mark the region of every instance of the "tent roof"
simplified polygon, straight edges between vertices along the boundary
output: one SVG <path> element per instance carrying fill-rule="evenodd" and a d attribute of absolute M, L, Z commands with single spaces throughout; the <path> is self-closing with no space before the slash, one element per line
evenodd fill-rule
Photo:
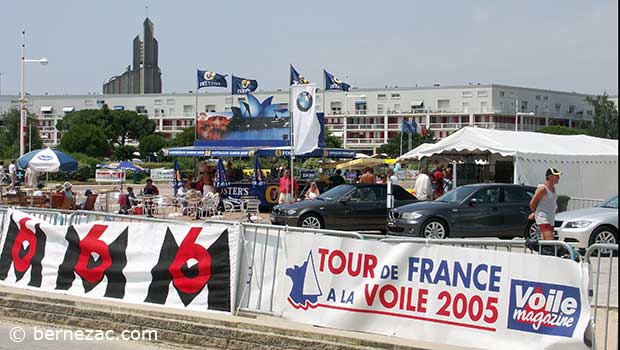
<path fill-rule="evenodd" d="M 423 144 L 398 158 L 398 160 L 406 160 L 419 159 L 437 154 L 448 154 L 453 153 L 479 155 L 484 154 L 499 154 L 503 156 L 513 156 L 521 154 L 555 156 L 581 156 L 618 157 L 618 141 L 593 137 L 585 135 L 556 135 L 533 132 L 520 132 L 488 129 L 472 127 L 465 127 L 434 144 Z"/>

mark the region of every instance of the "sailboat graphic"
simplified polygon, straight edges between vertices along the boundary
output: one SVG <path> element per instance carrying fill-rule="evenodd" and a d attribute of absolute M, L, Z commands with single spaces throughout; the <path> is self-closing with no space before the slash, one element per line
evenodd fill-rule
<path fill-rule="evenodd" d="M 312 252 L 309 252 L 307 259 L 301 266 L 296 265 L 292 268 L 287 268 L 286 275 L 290 277 L 293 283 L 289 296 L 287 299 L 290 304 L 297 309 L 307 310 L 309 308 L 315 308 L 317 305 L 318 297 L 323 294 L 320 287 L 313 259 Z"/>

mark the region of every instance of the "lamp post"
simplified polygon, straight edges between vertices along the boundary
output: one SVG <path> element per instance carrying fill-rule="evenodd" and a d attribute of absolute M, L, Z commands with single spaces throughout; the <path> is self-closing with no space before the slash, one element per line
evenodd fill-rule
<path fill-rule="evenodd" d="M 25 152 L 25 142 L 27 117 L 27 113 L 25 109 L 25 89 L 24 85 L 25 65 L 27 63 L 39 63 L 42 65 L 47 65 L 49 61 L 45 58 L 37 59 L 25 59 L 25 31 L 22 31 L 22 45 L 21 68 L 21 80 L 20 103 L 20 130 L 19 140 L 20 150 L 20 158 Z"/>

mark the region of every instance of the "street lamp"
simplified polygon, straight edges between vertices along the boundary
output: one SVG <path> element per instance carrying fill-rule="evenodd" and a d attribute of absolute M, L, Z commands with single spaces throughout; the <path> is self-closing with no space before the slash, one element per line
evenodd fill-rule
<path fill-rule="evenodd" d="M 36 59 L 25 59 L 25 31 L 22 31 L 22 45 L 21 68 L 21 80 L 20 103 L 20 133 L 19 137 L 20 143 L 20 158 L 25 152 L 25 146 L 26 126 L 27 113 L 25 109 L 25 89 L 24 85 L 25 65 L 27 63 L 39 63 L 44 66 L 48 64 L 48 60 L 46 58 Z"/>

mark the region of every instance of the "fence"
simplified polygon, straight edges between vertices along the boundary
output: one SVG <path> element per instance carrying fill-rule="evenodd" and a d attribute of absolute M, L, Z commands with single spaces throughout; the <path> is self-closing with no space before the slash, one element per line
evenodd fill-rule
<path fill-rule="evenodd" d="M 567 209 L 567 211 L 579 209 L 584 209 L 591 208 L 603 202 L 604 200 L 599 199 L 581 198 L 571 197 L 568 202 Z"/>
<path fill-rule="evenodd" d="M 311 229 L 283 226 L 215 220 L 207 221 L 240 228 L 241 238 L 239 269 L 236 300 L 237 312 L 241 311 L 256 314 L 273 314 L 276 285 L 276 274 L 285 262 L 284 251 L 284 239 L 288 233 L 299 233 L 365 239 L 362 235 L 356 232 Z M 591 303 L 593 310 L 590 335 L 594 349 L 616 349 L 618 340 L 617 318 L 618 298 L 617 274 L 612 272 L 617 269 L 617 259 L 618 245 L 596 244 L 589 247 L 584 257 L 584 267 L 588 267 L 590 288 Z M 431 245 L 447 245 L 480 249 L 495 250 L 533 254 L 542 253 L 547 248 L 547 254 L 568 254 L 576 261 L 578 257 L 570 245 L 560 241 L 542 241 L 536 242 L 529 240 L 455 239 L 389 238 L 379 238 L 381 242 L 393 244 L 404 243 L 415 243 Z M 49 223 L 62 225 L 81 224 L 97 221 L 126 222 L 155 222 L 173 224 L 188 224 L 180 221 L 86 211 L 63 212 L 65 211 L 28 208 L 17 208 Z M 7 208 L 0 207 L 0 233 L 2 230 Z M 610 338 L 609 334 L 615 329 L 616 338 Z M 609 318 L 615 314 L 616 320 Z"/>

